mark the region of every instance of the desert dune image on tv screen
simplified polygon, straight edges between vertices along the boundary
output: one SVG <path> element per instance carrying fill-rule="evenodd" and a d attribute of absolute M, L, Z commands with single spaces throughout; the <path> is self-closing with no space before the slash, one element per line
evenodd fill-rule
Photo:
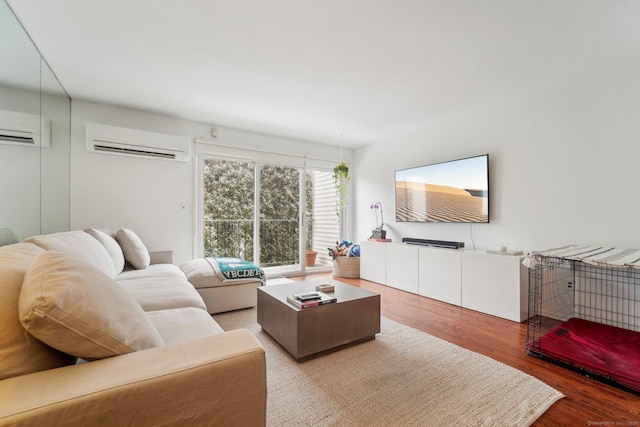
<path fill-rule="evenodd" d="M 395 188 L 396 206 L 396 222 L 448 222 L 485 223 L 489 221 L 488 208 L 488 188 L 487 155 L 454 161 L 403 170 L 396 172 Z"/>

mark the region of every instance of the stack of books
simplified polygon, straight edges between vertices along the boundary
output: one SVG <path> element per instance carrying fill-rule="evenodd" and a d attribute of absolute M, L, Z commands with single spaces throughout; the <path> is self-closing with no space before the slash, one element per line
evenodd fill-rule
<path fill-rule="evenodd" d="M 326 294 L 326 293 L 318 291 L 313 292 L 309 292 L 301 294 L 295 294 L 287 297 L 287 301 L 299 308 L 307 308 L 337 302 L 337 298 Z"/>

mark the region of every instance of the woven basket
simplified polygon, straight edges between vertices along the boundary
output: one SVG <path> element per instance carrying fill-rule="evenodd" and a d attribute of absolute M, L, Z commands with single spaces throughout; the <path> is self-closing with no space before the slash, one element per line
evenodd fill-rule
<path fill-rule="evenodd" d="M 354 257 L 338 256 L 333 262 L 333 275 L 335 276 L 349 278 L 360 278 L 360 257 Z"/>

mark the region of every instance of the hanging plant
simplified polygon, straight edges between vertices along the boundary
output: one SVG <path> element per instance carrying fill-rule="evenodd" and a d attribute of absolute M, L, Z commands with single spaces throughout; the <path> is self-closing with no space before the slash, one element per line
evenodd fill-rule
<path fill-rule="evenodd" d="M 342 161 L 333 168 L 333 177 L 335 186 L 337 191 L 338 201 L 337 210 L 338 208 L 338 214 L 339 216 L 342 209 L 347 206 L 347 186 L 350 179 L 349 171 L 349 167 L 347 163 Z"/>

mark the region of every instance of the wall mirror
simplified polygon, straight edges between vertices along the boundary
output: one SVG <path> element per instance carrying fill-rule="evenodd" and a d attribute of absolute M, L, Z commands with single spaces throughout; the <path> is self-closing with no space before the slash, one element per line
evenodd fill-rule
<path fill-rule="evenodd" d="M 66 92 L 4 0 L 0 4 L 0 116 L 0 229 L 9 228 L 21 240 L 32 235 L 68 230 L 70 222 L 69 196 L 70 150 L 70 99 Z"/>

